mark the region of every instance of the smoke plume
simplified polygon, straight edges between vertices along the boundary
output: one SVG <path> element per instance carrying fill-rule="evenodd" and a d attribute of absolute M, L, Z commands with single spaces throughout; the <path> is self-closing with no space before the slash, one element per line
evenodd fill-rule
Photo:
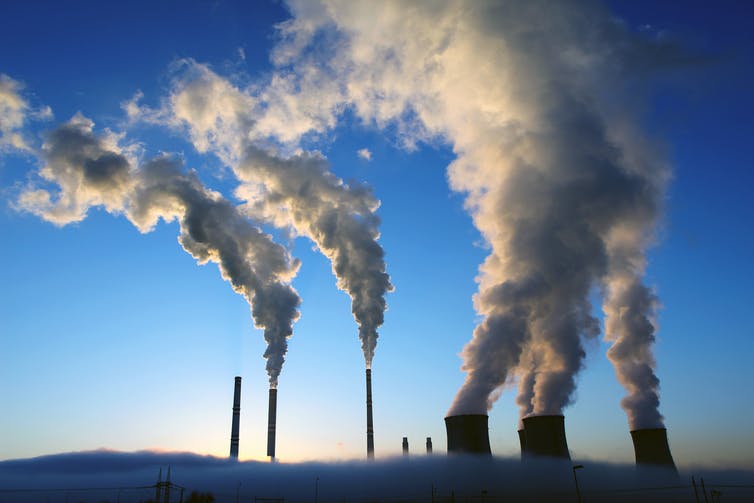
<path fill-rule="evenodd" d="M 644 251 L 651 240 L 668 174 L 667 167 L 637 131 L 634 116 L 636 83 L 656 69 L 680 62 L 684 56 L 668 42 L 638 37 L 595 2 L 574 3 L 481 1 L 477 2 L 373 3 L 332 0 L 315 3 L 291 1 L 294 18 L 281 27 L 281 40 L 274 59 L 293 92 L 289 103 L 299 96 L 318 96 L 324 104 L 343 103 L 365 122 L 394 130 L 407 147 L 435 137 L 447 141 L 458 156 L 447 170 L 451 188 L 466 195 L 465 204 L 491 252 L 480 268 L 475 306 L 482 319 L 462 354 L 467 377 L 449 413 L 485 413 L 514 377 L 520 378 L 518 403 L 523 414 L 557 414 L 570 403 L 585 353 L 583 343 L 600 333 L 589 297 L 600 286 L 604 293 L 610 355 L 619 378 L 630 394 L 623 403 L 630 417 L 650 417 L 657 422 L 657 382 L 652 355 L 654 297 L 642 282 Z M 311 124 L 327 124 L 340 109 L 337 105 L 309 111 L 322 114 Z M 291 75 L 303 76 L 290 85 Z"/>
<path fill-rule="evenodd" d="M 297 320 L 300 299 L 290 284 L 300 264 L 291 258 L 287 251 L 219 194 L 204 187 L 194 172 L 185 172 L 178 160 L 163 156 L 147 161 L 137 168 L 128 151 L 118 147 L 118 137 L 111 134 L 96 136 L 93 132 L 93 122 L 79 115 L 50 133 L 43 147 L 44 165 L 40 172 L 41 177 L 59 187 L 57 193 L 42 189 L 28 188 L 19 198 L 20 207 L 58 225 L 84 220 L 90 208 L 101 206 L 111 213 L 124 215 L 142 232 L 150 232 L 162 218 L 166 223 L 177 219 L 180 225 L 179 243 L 201 264 L 212 262 L 218 264 L 222 277 L 249 302 L 255 326 L 263 330 L 268 349 L 264 352 L 271 386 L 276 387 L 287 349 L 287 339 L 291 336 L 293 323 Z"/>
<path fill-rule="evenodd" d="M 231 168 L 240 182 L 235 196 L 247 202 L 245 210 L 256 219 L 263 219 L 281 228 L 291 228 L 297 234 L 310 238 L 330 261 L 339 288 L 348 293 L 352 301 L 352 312 L 359 327 L 359 334 L 367 368 L 371 367 L 378 336 L 378 328 L 383 324 L 386 307 L 385 294 L 393 289 L 386 271 L 383 248 L 378 243 L 380 221 L 376 213 L 380 203 L 366 185 L 345 183 L 331 172 L 325 158 L 317 152 L 299 152 L 285 156 L 270 148 L 261 148 L 261 143 L 296 142 L 305 132 L 332 124 L 332 120 L 310 121 L 308 113 L 281 108 L 290 103 L 301 104 L 301 99 L 283 99 L 284 79 L 276 78 L 262 91 L 237 87 L 205 66 L 192 61 L 178 63 L 172 92 L 159 111 L 149 111 L 132 102 L 125 106 L 131 117 L 155 121 L 186 129 L 196 149 L 201 152 L 212 151 Z"/>

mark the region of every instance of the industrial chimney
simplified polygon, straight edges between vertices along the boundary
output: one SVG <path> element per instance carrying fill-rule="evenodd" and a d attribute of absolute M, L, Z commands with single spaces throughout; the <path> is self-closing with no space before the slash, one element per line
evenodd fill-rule
<path fill-rule="evenodd" d="M 368 459 L 374 459 L 374 441 L 373 422 L 372 399 L 371 369 L 367 367 L 366 372 L 366 394 L 367 416 L 367 455 Z"/>
<path fill-rule="evenodd" d="M 467 414 L 463 415 L 449 416 L 445 418 L 447 437 L 447 443 L 448 453 L 465 453 L 491 455 L 488 430 L 488 416 L 483 414 Z"/>
<path fill-rule="evenodd" d="M 407 437 L 403 437 L 402 442 L 402 448 L 403 456 L 408 456 L 409 454 L 409 446 L 408 439 Z"/>
<path fill-rule="evenodd" d="M 268 425 L 267 454 L 270 458 L 273 462 L 275 458 L 276 426 L 277 391 L 276 388 L 270 388 L 269 393 Z"/>
<path fill-rule="evenodd" d="M 431 437 L 427 437 L 426 440 L 426 449 L 427 455 L 431 455 L 433 450 L 432 441 Z"/>
<path fill-rule="evenodd" d="M 669 447 L 667 436 L 667 432 L 665 428 L 650 428 L 648 429 L 638 429 L 630 432 L 634 447 L 636 464 L 640 466 L 652 465 L 660 467 L 665 467 L 677 471 Z"/>
<path fill-rule="evenodd" d="M 238 460 L 239 450 L 239 437 L 240 415 L 241 382 L 240 375 L 235 377 L 234 395 L 232 413 L 232 425 L 230 443 L 230 458 Z"/>
<path fill-rule="evenodd" d="M 525 458 L 527 448 L 526 435 L 524 428 L 517 430 L 520 443 L 521 455 L 521 459 Z"/>
<path fill-rule="evenodd" d="M 530 416 L 523 419 L 524 427 L 524 443 L 526 456 L 534 456 L 570 459 L 565 432 L 563 415 L 540 415 L 536 416 Z"/>

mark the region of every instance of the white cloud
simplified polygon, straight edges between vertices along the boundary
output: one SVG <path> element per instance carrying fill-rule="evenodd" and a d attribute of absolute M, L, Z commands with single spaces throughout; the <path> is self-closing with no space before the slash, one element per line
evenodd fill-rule
<path fill-rule="evenodd" d="M 372 152 L 367 148 L 362 148 L 357 151 L 357 156 L 367 161 L 371 161 L 372 157 Z"/>
<path fill-rule="evenodd" d="M 25 139 L 24 140 L 22 129 L 30 112 L 30 108 L 28 102 L 21 96 L 20 92 L 23 87 L 22 84 L 6 75 L 0 73 L 0 151 L 12 149 L 21 150 L 30 150 Z"/>

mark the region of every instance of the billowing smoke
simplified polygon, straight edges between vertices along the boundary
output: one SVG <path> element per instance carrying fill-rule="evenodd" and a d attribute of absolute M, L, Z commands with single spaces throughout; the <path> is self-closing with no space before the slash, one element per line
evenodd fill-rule
<path fill-rule="evenodd" d="M 131 117 L 160 122 L 186 129 L 196 149 L 201 152 L 212 151 L 231 168 L 240 182 L 235 195 L 245 202 L 248 213 L 282 228 L 292 228 L 294 233 L 309 237 L 330 261 L 340 289 L 348 293 L 352 301 L 352 312 L 359 327 L 359 334 L 367 367 L 371 367 L 378 336 L 378 328 L 383 324 L 386 307 L 385 294 L 393 289 L 386 271 L 383 248 L 378 244 L 380 219 L 375 215 L 380 203 L 366 185 L 345 183 L 331 172 L 325 158 L 317 152 L 299 152 L 286 156 L 259 145 L 277 142 L 295 142 L 307 131 L 332 124 L 332 120 L 310 121 L 308 115 L 283 108 L 292 100 L 283 98 L 282 80 L 274 78 L 269 90 L 239 89 L 204 65 L 183 60 L 178 65 L 173 91 L 158 112 L 140 108 L 134 100 L 125 106 Z"/>
<path fill-rule="evenodd" d="M 127 152 L 118 147 L 118 138 L 111 134 L 96 136 L 93 132 L 93 122 L 78 115 L 50 133 L 43 147 L 44 166 L 39 174 L 60 188 L 56 195 L 45 189 L 28 189 L 18 198 L 21 207 L 59 225 L 83 220 L 91 207 L 103 206 L 110 213 L 123 214 L 142 232 L 149 232 L 161 219 L 167 222 L 177 220 L 180 225 L 179 243 L 201 264 L 212 262 L 217 263 L 223 278 L 230 282 L 234 290 L 245 297 L 250 305 L 255 326 L 263 330 L 267 346 L 265 356 L 271 386 L 275 387 L 283 364 L 292 327 L 298 316 L 299 297 L 290 284 L 300 264 L 232 204 L 217 193 L 205 188 L 194 172 L 183 171 L 180 161 L 164 156 L 149 160 L 137 168 Z"/>
<path fill-rule="evenodd" d="M 280 28 L 282 37 L 274 59 L 292 92 L 287 109 L 321 115 L 310 123 L 327 125 L 343 103 L 365 122 L 392 128 L 407 147 L 431 138 L 442 138 L 451 145 L 458 158 L 447 169 L 451 188 L 466 195 L 465 204 L 491 252 L 480 268 L 475 306 L 482 319 L 462 354 L 467 377 L 449 413 L 482 413 L 490 408 L 506 384 L 519 379 L 521 414 L 558 414 L 569 404 L 585 354 L 583 342 L 600 334 L 589 295 L 600 287 L 605 295 L 608 340 L 615 343 L 609 354 L 620 380 L 630 392 L 623 404 L 633 423 L 658 423 L 656 380 L 652 355 L 654 296 L 641 282 L 646 245 L 650 242 L 668 175 L 666 166 L 637 132 L 633 115 L 641 79 L 651 71 L 679 61 L 679 51 L 664 41 L 638 37 L 595 2 L 572 3 L 483 1 L 473 2 L 381 3 L 328 0 L 317 2 L 291 1 L 294 18 Z M 303 97 L 317 96 L 326 106 L 309 110 Z"/>

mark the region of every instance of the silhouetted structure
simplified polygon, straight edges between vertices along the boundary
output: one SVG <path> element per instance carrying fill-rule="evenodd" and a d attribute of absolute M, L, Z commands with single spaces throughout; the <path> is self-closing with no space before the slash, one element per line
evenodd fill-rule
<path fill-rule="evenodd" d="M 467 415 L 446 416 L 445 420 L 447 437 L 448 453 L 468 453 L 490 455 L 491 453 L 488 430 L 488 416 L 481 414 L 465 414 Z"/>
<path fill-rule="evenodd" d="M 269 393 L 268 425 L 267 455 L 274 461 L 275 457 L 276 427 L 276 418 L 277 396 L 277 388 L 270 388 Z"/>
<path fill-rule="evenodd" d="M 537 416 L 531 416 L 523 419 L 525 437 L 524 441 L 526 457 L 531 456 L 549 457 L 570 459 L 566 438 L 564 424 L 564 416 L 560 415 L 539 415 Z"/>
<path fill-rule="evenodd" d="M 238 459 L 239 451 L 239 439 L 240 417 L 241 380 L 241 376 L 236 376 L 235 379 L 234 395 L 232 413 L 232 423 L 230 443 L 230 453 L 229 455 L 231 459 Z"/>
<path fill-rule="evenodd" d="M 427 437 L 426 440 L 426 451 L 427 455 L 431 455 L 433 450 L 432 441 L 431 437 Z"/>
<path fill-rule="evenodd" d="M 520 444 L 521 454 L 521 459 L 525 458 L 527 446 L 526 439 L 526 434 L 524 429 L 519 429 L 518 432 L 517 430 Z"/>
<path fill-rule="evenodd" d="M 409 446 L 408 439 L 407 437 L 403 437 L 402 442 L 402 451 L 404 456 L 408 456 L 409 452 Z"/>
<path fill-rule="evenodd" d="M 649 429 L 638 429 L 630 432 L 634 446 L 636 465 L 650 465 L 666 467 L 676 471 L 675 464 L 670 451 L 667 436 L 667 430 L 664 428 L 653 428 Z"/>
<path fill-rule="evenodd" d="M 367 455 L 368 459 L 374 459 L 374 440 L 373 423 L 372 400 L 371 368 L 366 368 L 366 394 L 367 416 Z"/>

